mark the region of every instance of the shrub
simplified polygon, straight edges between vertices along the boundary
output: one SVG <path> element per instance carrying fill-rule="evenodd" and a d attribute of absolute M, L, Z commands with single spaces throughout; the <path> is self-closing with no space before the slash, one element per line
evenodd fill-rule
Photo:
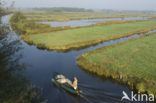
<path fill-rule="evenodd" d="M 23 14 L 19 12 L 15 12 L 11 18 L 10 21 L 11 24 L 13 29 L 19 34 L 33 34 L 40 33 L 48 31 L 50 31 L 51 27 L 49 24 L 36 23 L 33 21 L 27 20 L 27 19 Z"/>

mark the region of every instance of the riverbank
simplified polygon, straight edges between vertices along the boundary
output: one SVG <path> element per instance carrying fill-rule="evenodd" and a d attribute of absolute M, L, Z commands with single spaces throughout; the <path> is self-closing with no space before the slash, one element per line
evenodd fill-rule
<path fill-rule="evenodd" d="M 155 41 L 156 37 L 156 33 L 154 34 L 147 35 L 140 37 L 141 38 L 131 40 L 117 44 L 109 46 L 103 47 L 102 48 L 87 52 L 77 58 L 77 64 L 85 70 L 96 74 L 103 77 L 110 77 L 120 82 L 124 83 L 128 85 L 132 88 L 136 88 L 138 91 L 142 92 L 146 92 L 156 94 L 156 66 L 154 62 L 156 59 L 155 50 L 156 52 L 156 43 Z"/>
<path fill-rule="evenodd" d="M 34 35 L 28 34 L 30 35 L 22 35 L 22 39 L 26 42 L 30 44 L 34 44 L 35 45 L 39 48 L 51 50 L 66 51 L 73 49 L 78 49 L 93 45 L 106 41 L 115 39 L 128 36 L 135 34 L 143 33 L 156 29 L 156 21 L 154 20 L 152 21 L 141 21 L 135 22 L 133 21 L 125 23 L 125 21 L 121 23 L 119 22 L 121 21 L 116 21 L 120 23 L 118 23 L 106 25 L 100 24 L 95 26 L 91 26 L 82 28 L 78 28 L 69 30 L 58 31 L 56 32 L 42 33 Z"/>

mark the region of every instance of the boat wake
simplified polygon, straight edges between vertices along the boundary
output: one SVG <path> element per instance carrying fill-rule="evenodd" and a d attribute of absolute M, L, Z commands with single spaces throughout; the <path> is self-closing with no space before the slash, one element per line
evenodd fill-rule
<path fill-rule="evenodd" d="M 87 101 L 85 102 L 92 103 L 109 103 L 107 102 L 111 103 L 112 102 L 112 103 L 116 102 L 120 103 L 118 102 L 121 102 L 121 96 L 118 95 L 113 93 L 109 93 L 105 91 L 105 90 L 90 86 L 91 85 L 79 84 L 80 91 L 81 89 L 82 91 L 82 96 L 81 97 L 85 100 Z M 111 102 L 110 101 L 111 99 Z"/>

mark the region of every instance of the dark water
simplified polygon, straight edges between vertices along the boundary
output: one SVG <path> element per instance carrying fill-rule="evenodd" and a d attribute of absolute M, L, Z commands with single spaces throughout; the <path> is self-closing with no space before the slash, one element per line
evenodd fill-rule
<path fill-rule="evenodd" d="M 22 49 L 21 49 L 14 54 L 13 57 L 15 57 L 20 54 L 22 54 L 22 56 L 18 62 L 21 64 L 24 63 L 26 68 L 23 72 L 24 77 L 32 84 L 37 86 L 37 87 L 42 89 L 42 99 L 48 99 L 48 103 L 121 103 L 122 91 L 126 91 L 129 95 L 131 91 L 127 86 L 124 86 L 114 81 L 107 79 L 103 78 L 103 79 L 99 78 L 96 76 L 86 72 L 77 66 L 76 61 L 76 57 L 82 54 L 87 51 L 91 50 L 104 46 L 117 43 L 123 41 L 133 38 L 139 37 L 141 35 L 134 35 L 129 37 L 117 39 L 118 40 L 113 40 L 94 46 L 92 46 L 88 48 L 76 51 L 77 50 L 73 50 L 65 53 L 61 52 L 42 50 L 38 49 L 34 46 L 33 45 L 29 45 L 24 42 L 12 31 L 9 34 L 6 38 L 8 39 L 8 42 L 13 41 L 19 39 L 21 44 Z M 75 75 L 78 79 L 79 83 L 79 87 L 84 93 L 85 98 L 77 97 L 79 96 L 74 96 L 66 92 L 52 84 L 51 79 L 53 75 L 51 74 L 54 72 L 58 72 L 63 74 L 70 79 L 72 80 Z M 8 24 L 8 22 L 9 16 L 4 16 L 3 19 L 3 23 Z"/>
<path fill-rule="evenodd" d="M 52 27 L 60 27 L 69 26 L 73 27 L 82 26 L 88 26 L 89 25 L 98 23 L 107 21 L 118 20 L 131 20 L 132 21 L 137 20 L 141 20 L 152 19 L 149 17 L 127 17 L 123 18 L 114 18 L 102 19 L 98 19 L 84 20 L 77 20 L 63 21 L 46 21 L 40 22 L 46 24 L 51 24 Z"/>

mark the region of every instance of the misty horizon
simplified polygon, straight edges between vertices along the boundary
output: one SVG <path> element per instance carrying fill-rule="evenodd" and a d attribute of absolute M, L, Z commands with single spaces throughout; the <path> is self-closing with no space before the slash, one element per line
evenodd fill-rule
<path fill-rule="evenodd" d="M 15 1 L 15 3 L 14 7 L 17 8 L 45 8 L 60 7 L 64 7 L 81 8 L 97 10 L 101 9 L 116 10 L 135 10 L 139 11 L 148 10 L 152 10 L 156 11 L 156 6 L 155 8 L 156 0 L 136 0 L 138 1 L 132 0 L 115 0 L 117 1 L 111 0 L 91 0 L 93 1 L 87 0 L 78 0 L 80 1 L 72 0 L 5 0 L 5 1 L 8 7 L 10 5 L 12 1 Z"/>

